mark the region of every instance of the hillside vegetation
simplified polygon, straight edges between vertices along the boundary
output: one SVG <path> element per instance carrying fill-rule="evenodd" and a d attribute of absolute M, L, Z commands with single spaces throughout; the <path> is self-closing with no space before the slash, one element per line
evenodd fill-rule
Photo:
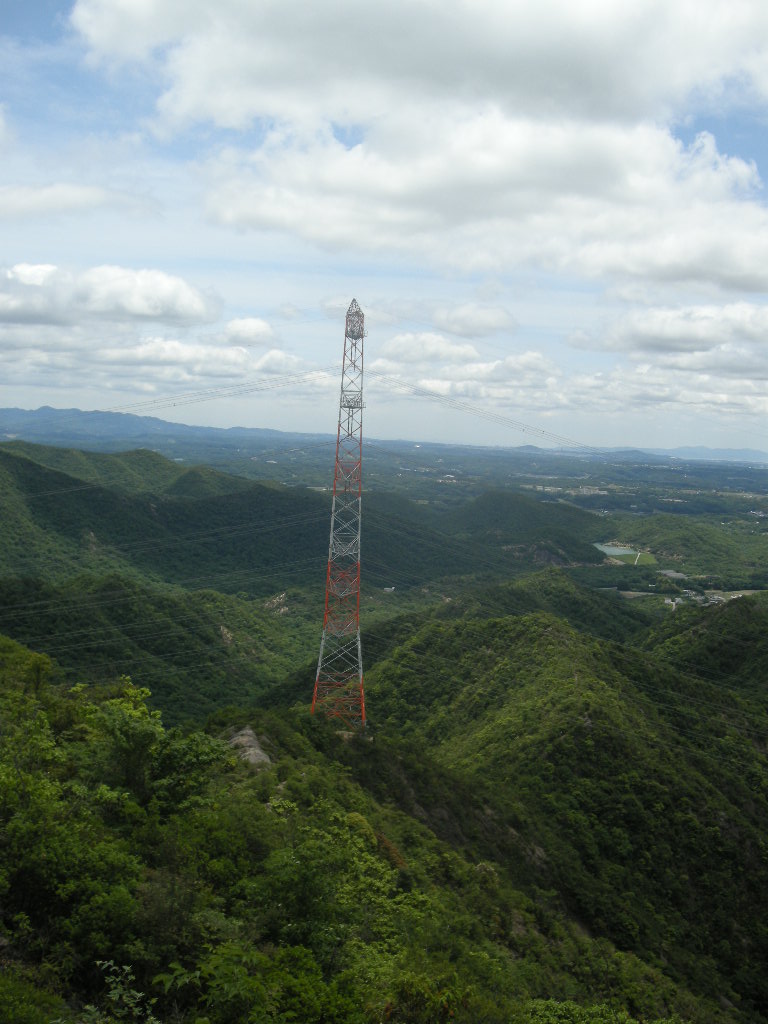
<path fill-rule="evenodd" d="M 651 966 L 568 920 L 550 896 L 525 895 L 504 863 L 490 863 L 445 840 L 387 796 L 377 800 L 363 778 L 382 761 L 437 812 L 454 778 L 428 757 L 403 757 L 380 740 L 345 744 L 321 723 L 264 713 L 248 716 L 272 762 L 260 772 L 237 759 L 225 740 L 243 720 L 225 714 L 206 732 L 168 731 L 128 679 L 113 688 L 60 690 L 49 676 L 50 664 L 6 640 L 1 646 L 4 735 L 2 762 L 4 842 L 0 851 L 4 935 L 16 955 L 0 983 L 0 1008 L 25 1007 L 26 1021 L 77 1018 L 56 990 L 99 1000 L 106 971 L 105 1019 L 143 1019 L 144 996 L 152 992 L 152 1016 L 228 1021 L 522 1021 L 578 1020 L 653 1019 L 678 1011 L 704 1021 L 738 1019 Z M 600 1006 L 582 1013 L 574 1002 Z M 130 964 L 128 976 L 113 966 Z"/>
<path fill-rule="evenodd" d="M 202 1024 L 440 1022 L 507 1024 L 757 1024 L 768 1021 L 768 815 L 767 606 L 759 595 L 712 606 L 664 606 L 662 591 L 681 595 L 683 586 L 647 567 L 606 563 L 593 543 L 613 538 L 653 549 L 659 564 L 715 576 L 728 559 L 733 578 L 759 577 L 763 535 L 756 521 L 742 555 L 729 531 L 704 517 L 599 515 L 562 500 L 494 488 L 414 501 L 404 489 L 365 495 L 362 618 L 369 730 L 349 737 L 307 714 L 321 623 L 330 495 L 181 465 L 148 451 L 103 455 L 17 443 L 0 446 L 0 502 L 6 527 L 0 539 L 0 1020 L 9 1024 Z M 629 602 L 607 587 L 626 580 L 648 596 Z"/>
<path fill-rule="evenodd" d="M 768 997 L 763 968 L 768 948 L 761 893 L 768 880 L 764 838 L 768 815 L 765 750 L 768 722 L 764 708 L 699 677 L 695 679 L 648 656 L 585 636 L 549 614 L 426 625 L 368 675 L 368 696 L 388 732 L 419 739 L 441 763 L 488 790 L 487 801 L 524 837 L 527 849 L 539 848 L 538 883 L 561 894 L 569 910 L 593 931 L 658 962 L 707 991 L 731 996 L 727 979 L 738 977 L 740 992 L 762 1006 Z"/>

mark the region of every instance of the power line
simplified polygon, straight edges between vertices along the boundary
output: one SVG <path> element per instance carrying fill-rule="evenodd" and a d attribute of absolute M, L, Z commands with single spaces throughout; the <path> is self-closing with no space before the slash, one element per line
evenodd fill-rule
<path fill-rule="evenodd" d="M 22 618 L 32 615 L 36 617 L 45 612 L 53 612 L 65 608 L 69 611 L 84 611 L 93 606 L 100 608 L 135 601 L 136 595 L 131 593 L 110 599 L 104 593 L 94 596 L 91 600 L 74 603 L 69 599 L 59 601 L 33 602 L 16 607 L 11 614 L 14 621 L 20 613 Z M 186 582 L 216 582 L 239 575 L 243 579 L 277 579 L 283 585 L 288 578 L 308 574 L 316 566 L 322 564 L 322 557 L 316 556 L 299 563 L 291 562 L 272 564 L 269 572 L 258 573 L 250 571 L 243 574 L 220 574 L 216 577 L 200 577 Z M 679 662 L 673 663 L 658 654 L 651 655 L 639 648 L 633 647 L 580 631 L 580 635 L 602 643 L 610 643 L 612 651 L 627 660 L 631 655 L 634 665 L 638 656 L 650 658 L 660 670 L 664 664 L 678 675 L 689 676 L 695 680 L 712 678 L 721 683 L 729 678 L 697 668 L 695 675 L 679 669 Z M 45 644 L 51 653 L 90 645 L 74 643 L 64 646 L 55 644 L 55 640 L 71 638 L 91 632 L 90 631 L 66 631 L 60 634 L 48 634 L 27 639 L 26 643 Z M 390 568 L 372 563 L 368 576 L 389 582 L 393 579 L 411 584 L 412 578 L 406 577 Z M 730 714 L 737 713 L 736 709 L 714 704 L 694 697 L 686 697 L 687 700 L 714 708 Z M 157 615 L 132 624 L 132 628 L 144 628 L 154 622 L 164 621 L 164 615 Z M 135 640 L 150 637 L 157 634 L 147 633 L 138 636 L 125 631 L 121 636 Z M 120 628 L 111 624 L 100 628 L 99 632 L 114 632 Z M 657 687 L 647 687 L 662 693 L 677 694 L 673 691 Z M 465 634 L 479 636 L 465 625 L 461 626 Z M 528 612 L 520 611 L 516 615 L 532 613 L 540 610 L 533 607 Z M 189 615 L 189 620 L 198 619 L 198 612 Z M 168 588 L 167 595 L 172 597 L 175 591 Z M 747 649 L 755 645 L 742 642 Z M 158 599 L 163 600 L 163 592 L 159 592 Z M 175 622 L 187 620 L 176 617 Z M 739 681 L 738 677 L 733 677 L 734 681 Z M 371 633 L 377 639 L 383 639 Z"/>
<path fill-rule="evenodd" d="M 373 511 L 369 516 L 378 524 L 378 530 L 391 533 L 401 541 L 405 535 L 412 537 L 423 549 L 425 544 L 436 548 L 443 554 L 452 549 L 463 554 L 465 547 L 454 537 L 431 528 L 429 533 L 437 535 L 425 537 L 418 528 L 399 520 L 397 526 L 390 525 L 390 520 Z M 176 585 L 189 587 L 214 585 L 226 580 L 239 579 L 243 581 L 283 578 L 287 575 L 295 577 L 297 570 L 294 563 L 270 563 L 270 571 L 242 570 L 197 577 L 189 577 L 175 581 Z M 110 550 L 125 554 L 153 548 L 161 548 L 186 542 L 190 539 L 232 536 L 247 529 L 253 529 L 252 522 L 247 521 L 208 531 L 198 531 L 180 538 L 168 538 L 119 546 L 109 545 Z M 321 520 L 327 514 L 320 511 L 286 518 L 280 517 L 262 524 L 259 531 L 264 533 L 305 523 Z M 377 566 L 374 562 L 371 566 L 373 577 L 388 582 L 394 580 L 412 586 L 420 582 L 411 574 L 396 573 L 390 566 Z M 478 567 L 484 566 L 496 575 L 499 570 L 498 562 L 487 561 L 474 552 L 473 564 Z M 729 641 L 749 649 L 754 646 L 750 642 L 728 636 Z M 321 555 L 308 560 L 310 565 L 321 561 Z M 17 611 L 23 612 L 24 606 L 18 606 Z M 33 606 L 39 610 L 39 602 Z M 718 636 L 710 630 L 709 635 Z M 278 576 L 281 569 L 284 576 Z"/>
<path fill-rule="evenodd" d="M 167 406 L 184 406 L 224 398 L 238 397 L 242 395 L 274 390 L 279 388 L 295 386 L 327 377 L 334 368 L 333 365 L 268 378 L 264 378 L 174 395 L 163 396 L 109 408 L 105 412 L 117 413 L 143 409 L 159 408 Z"/>
<path fill-rule="evenodd" d="M 433 390 L 370 369 L 368 373 L 385 384 L 419 398 L 427 399 L 464 413 L 470 414 L 497 424 L 510 427 L 523 433 L 532 434 L 546 440 L 582 451 L 602 459 L 606 458 L 607 454 L 604 450 L 589 446 L 573 439 L 528 424 L 487 408 L 479 407 L 447 395 L 443 395 Z"/>

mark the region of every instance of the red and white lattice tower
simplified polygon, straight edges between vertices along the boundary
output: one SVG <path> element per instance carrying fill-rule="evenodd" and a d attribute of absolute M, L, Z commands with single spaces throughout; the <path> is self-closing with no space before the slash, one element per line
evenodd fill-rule
<path fill-rule="evenodd" d="M 359 629 L 362 463 L 363 361 L 364 316 L 357 302 L 353 298 L 346 315 L 345 340 L 341 387 L 323 629 L 311 713 L 317 710 L 353 729 L 364 728 L 366 723 L 363 683 L 362 655 Z"/>

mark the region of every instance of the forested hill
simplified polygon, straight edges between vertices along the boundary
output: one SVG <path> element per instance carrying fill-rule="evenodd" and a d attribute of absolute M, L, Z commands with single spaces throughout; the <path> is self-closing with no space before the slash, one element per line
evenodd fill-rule
<path fill-rule="evenodd" d="M 222 591 L 268 594 L 311 565 L 314 572 L 326 553 L 330 497 L 305 488 L 288 488 L 257 483 L 207 469 L 179 467 L 153 452 L 140 451 L 108 456 L 16 443 L 0 447 L 0 496 L 7 528 L 0 539 L 0 558 L 6 574 L 62 579 L 78 572 L 120 571 L 180 585 L 211 585 Z M 602 556 L 588 543 L 596 533 L 594 515 L 520 497 L 506 518 L 507 530 L 476 530 L 470 539 L 463 537 L 467 524 L 476 524 L 483 502 L 458 521 L 403 498 L 375 493 L 366 498 L 363 538 L 370 578 L 417 583 L 447 576 L 477 572 L 498 575 L 538 561 L 562 563 L 579 558 L 597 562 Z"/>
<path fill-rule="evenodd" d="M 385 728 L 351 743 L 299 712 L 223 712 L 203 731 L 166 730 L 135 686 L 60 688 L 47 660 L 5 641 L 0 646 L 4 740 L 0 757 L 4 955 L 0 1011 L 11 1022 L 158 1020 L 357 1022 L 442 1020 L 503 1022 L 758 1021 L 762 986 L 762 802 L 740 810 L 746 784 L 727 771 L 719 792 L 671 731 L 652 737 L 628 694 L 606 705 L 592 676 L 572 695 L 562 683 L 590 661 L 586 648 L 513 706 L 497 696 L 463 743 L 435 724 L 417 725 L 419 743 L 398 739 Z M 468 651 L 496 642 L 522 655 L 529 623 L 488 625 L 485 636 L 445 635 Z M 567 639 L 554 621 L 542 620 L 532 631 L 558 653 Z M 258 767 L 238 759 L 228 740 L 236 736 L 261 758 Z M 77 998 L 103 1006 L 82 1018 L 72 1007 Z M 451 710 L 459 713 L 458 692 L 446 694 Z M 476 741 L 485 754 L 465 760 Z M 571 726 L 575 700 L 582 731 Z M 466 705 L 460 721 L 471 720 L 475 708 Z M 389 672 L 403 673 L 399 656 Z"/>
<path fill-rule="evenodd" d="M 727 992 L 730 979 L 739 976 L 742 995 L 748 990 L 754 1005 L 767 1005 L 763 964 L 768 956 L 763 890 L 768 881 L 764 836 L 768 818 L 765 744 L 768 733 L 764 694 L 756 702 L 707 675 L 695 677 L 665 657 L 588 637 L 550 614 L 427 624 L 368 674 L 368 694 L 388 734 L 407 736 L 432 752 L 436 760 L 476 786 L 495 815 L 504 816 L 515 829 L 539 884 L 562 894 L 570 910 L 596 934 L 608 934 L 617 944 L 652 959 L 663 958 L 678 977 L 695 977 L 713 992 Z"/>
<path fill-rule="evenodd" d="M 220 590 L 269 590 L 259 582 L 259 571 L 316 556 L 327 531 L 327 501 L 310 491 L 288 491 L 205 470 L 181 470 L 158 455 L 140 452 L 110 456 L 40 452 L 27 445 L 21 452 L 0 448 L 0 476 L 8 529 L 2 538 L 0 555 L 7 572 L 25 576 L 43 575 L 48 579 L 64 579 L 78 572 L 116 571 L 146 576 L 157 581 L 203 585 L 210 579 Z M 67 467 L 68 472 L 47 467 L 42 460 Z M 278 528 L 290 521 L 291 532 Z"/>
<path fill-rule="evenodd" d="M 182 465 L 147 451 L 102 455 L 16 443 L 0 446 L 0 635 L 0 690 L 0 1020 L 5 1024 L 191 1024 L 440 1022 L 504 1024 L 765 1024 L 768 1020 L 768 714 L 766 706 L 768 611 L 761 595 L 715 604 L 665 604 L 656 569 L 603 560 L 593 541 L 607 539 L 616 522 L 674 541 L 682 516 L 607 520 L 562 501 L 499 489 L 424 504 L 401 492 L 366 494 L 362 612 L 369 730 L 352 738 L 307 714 L 321 621 L 330 496 Z M 643 600 L 586 584 L 632 573 L 648 583 Z"/>

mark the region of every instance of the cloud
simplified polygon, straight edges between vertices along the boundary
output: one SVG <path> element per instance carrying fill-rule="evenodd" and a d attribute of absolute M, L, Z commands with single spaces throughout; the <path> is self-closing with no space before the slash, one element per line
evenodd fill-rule
<path fill-rule="evenodd" d="M 97 61 L 143 61 L 168 85 L 158 100 L 156 126 L 169 133 L 203 122 L 248 134 L 207 161 L 209 219 L 218 226 L 298 237 L 335 252 L 386 254 L 463 272 L 505 272 L 525 267 L 602 279 L 702 282 L 739 291 L 768 288 L 768 217 L 755 164 L 720 151 L 713 137 L 703 132 L 687 147 L 674 136 L 673 128 L 695 105 L 725 110 L 752 97 L 768 98 L 768 8 L 746 1 L 700 16 L 687 0 L 620 5 L 496 0 L 448 0 L 438 8 L 426 0 L 396 0 L 383 6 L 335 0 L 300 6 L 298 0 L 218 1 L 215 10 L 201 0 L 166 0 L 161 4 L 105 0 L 77 0 L 71 19 Z M 437 321 L 436 327 L 469 337 L 483 333 Z"/>
<path fill-rule="evenodd" d="M 156 379 L 160 378 L 178 383 L 193 383 L 201 379 L 238 378 L 251 369 L 251 362 L 245 350 L 234 348 L 223 350 L 215 346 L 189 340 L 159 336 L 149 336 L 129 346 L 121 345 L 100 347 L 93 353 L 92 360 L 95 365 L 101 364 L 109 367 L 112 372 L 122 367 L 135 372 L 150 373 Z"/>
<path fill-rule="evenodd" d="M 742 343 L 764 345 L 768 342 L 768 306 L 744 302 L 738 302 L 721 305 L 706 305 L 672 308 L 655 308 L 634 310 L 609 326 L 602 338 L 589 338 L 590 347 L 603 347 L 614 350 L 625 350 L 637 353 L 704 352 L 718 349 L 731 348 Z"/>
<path fill-rule="evenodd" d="M 674 354 L 659 363 L 619 363 L 607 371 L 566 373 L 540 353 L 526 353 L 527 369 L 523 365 L 514 373 L 511 364 L 468 368 L 466 374 L 454 377 L 445 373 L 420 379 L 417 383 L 444 396 L 477 405 L 487 411 L 500 410 L 517 420 L 546 422 L 546 418 L 560 418 L 559 432 L 581 442 L 585 423 L 603 418 L 602 445 L 609 430 L 627 444 L 633 430 L 637 430 L 638 442 L 666 424 L 667 444 L 673 436 L 667 416 L 671 414 L 678 430 L 684 417 L 699 418 L 699 431 L 717 415 L 749 416 L 768 414 L 768 357 L 761 351 L 744 352 L 719 350 L 712 353 Z"/>
<path fill-rule="evenodd" d="M 0 321 L 22 323 L 71 323 L 81 319 L 120 321 L 157 321 L 169 323 L 202 323 L 210 321 L 215 314 L 216 302 L 179 277 L 158 270 L 136 269 L 108 265 L 95 267 L 79 273 L 73 273 L 48 264 L 18 264 L 0 274 Z"/>
<path fill-rule="evenodd" d="M 374 371 L 407 380 L 451 400 L 475 406 L 489 413 L 500 412 L 519 422 L 538 423 L 578 442 L 604 443 L 609 434 L 618 443 L 671 444 L 686 430 L 689 438 L 701 438 L 703 429 L 718 417 L 732 419 L 760 417 L 768 413 L 768 345 L 727 343 L 707 351 L 654 353 L 653 362 L 634 351 L 628 359 L 603 370 L 570 370 L 544 353 L 533 349 L 514 353 L 502 359 L 461 364 L 436 363 L 428 368 L 409 365 L 390 361 L 372 364 Z M 371 400 L 371 408 L 402 398 L 401 391 L 373 372 L 368 389 L 387 397 Z M 602 434 L 594 434 L 594 424 L 600 422 Z"/>
<path fill-rule="evenodd" d="M 385 378 L 395 376 L 449 399 L 481 404 L 489 410 L 498 409 L 517 410 L 518 417 L 521 407 L 529 411 L 549 411 L 562 405 L 562 396 L 558 390 L 565 380 L 563 373 L 552 360 L 539 352 L 531 350 L 511 354 L 502 359 L 481 361 L 474 352 L 475 361 L 452 359 L 450 347 L 443 350 L 441 345 L 435 345 L 429 359 L 411 358 L 413 336 L 403 335 L 393 347 L 385 346 L 386 355 L 372 363 L 371 385 L 375 390 L 382 389 L 390 395 L 399 393 L 400 389 Z M 472 346 L 452 346 L 464 350 L 472 350 Z"/>
<path fill-rule="evenodd" d="M 259 374 L 280 374 L 296 372 L 302 367 L 302 360 L 298 357 L 278 349 L 271 349 L 252 363 L 252 372 Z"/>
<path fill-rule="evenodd" d="M 178 17 L 186 13 L 193 16 L 200 26 L 201 5 L 194 0 L 182 5 L 172 3 L 158 4 L 147 2 L 131 3 L 124 0 L 89 0 L 75 4 L 71 14 L 72 25 L 87 39 L 96 59 L 100 56 L 127 59 L 140 59 L 149 56 L 153 49 L 173 38 L 185 18 Z"/>
<path fill-rule="evenodd" d="M 456 307 L 439 307 L 434 310 L 433 317 L 435 325 L 450 333 L 470 338 L 475 337 L 485 337 L 501 331 L 509 332 L 517 328 L 516 321 L 507 310 L 501 307 L 482 306 L 472 303 L 467 303 Z"/>
<path fill-rule="evenodd" d="M 394 362 L 410 364 L 422 364 L 436 361 L 465 362 L 478 358 L 478 353 L 472 345 L 455 343 L 438 334 L 427 332 L 412 333 L 408 332 L 399 334 L 382 345 L 380 350 L 383 359 L 389 363 Z"/>
<path fill-rule="evenodd" d="M 220 0 L 214 12 L 200 0 L 167 0 L 161 5 L 121 0 L 78 0 L 71 17 L 96 59 L 158 62 L 168 86 L 158 102 L 159 127 L 171 133 L 201 121 L 247 133 L 251 145 L 230 146 L 208 161 L 208 215 L 216 225 L 299 237 L 333 251 L 388 253 L 466 272 L 500 272 L 525 266 L 589 276 L 707 282 L 739 290 L 768 286 L 768 220 L 755 164 L 720 152 L 713 137 L 703 132 L 687 147 L 674 137 L 672 127 L 694 103 L 727 107 L 752 95 L 768 98 L 768 8 L 745 2 L 700 17 L 686 0 L 665 4 L 652 0 L 637 5 L 575 4 L 550 0 L 536 6 L 504 0 L 448 0 L 438 10 L 427 0 L 376 5 L 337 0 L 299 6 L 298 0 L 268 0 L 252 5 Z"/>
<path fill-rule="evenodd" d="M 256 118 L 294 122 L 315 118 L 342 124 L 366 124 L 396 105 L 448 95 L 463 103 L 483 103 L 493 96 L 505 110 L 609 119 L 660 118 L 695 92 L 718 96 L 743 96 L 745 89 L 765 95 L 768 88 L 768 14 L 762 4 L 742 2 L 708 10 L 706 18 L 687 0 L 670 3 L 649 0 L 632 6 L 545 0 L 534 7 L 522 0 L 446 0 L 438 8 L 428 0 L 393 0 L 385 5 L 332 0 L 307 5 L 297 0 L 269 0 L 247 5 L 237 0 L 219 0 L 214 11 L 204 0 L 166 0 L 162 3 L 129 3 L 124 0 L 78 0 L 70 17 L 97 60 L 159 60 L 169 84 L 160 104 L 163 116 L 174 121 L 207 120 L 229 127 L 243 127 Z"/>
<path fill-rule="evenodd" d="M 76 325 L 6 324 L 0 323 L 0 367 L 6 384 L 83 391 L 164 394 L 171 400 L 178 391 L 222 385 L 241 385 L 245 381 L 294 372 L 305 366 L 297 356 L 272 348 L 255 359 L 246 348 L 232 346 L 222 348 L 220 344 L 192 336 L 137 332 L 129 324 L 121 324 L 105 332 L 103 324 Z"/>
<path fill-rule="evenodd" d="M 427 126 L 407 151 L 376 135 L 350 150 L 326 133 L 308 140 L 268 138 L 260 149 L 247 155 L 231 150 L 210 165 L 209 214 L 214 221 L 235 228 L 287 232 L 332 249 L 396 253 L 463 271 L 497 272 L 528 266 L 588 276 L 710 282 L 723 287 L 751 290 L 768 286 L 768 212 L 756 197 L 760 182 L 754 165 L 719 153 L 712 137 L 702 134 L 687 148 L 663 128 L 646 125 L 629 127 L 509 120 L 492 110 Z"/>
<path fill-rule="evenodd" d="M 228 344 L 238 344 L 248 346 L 261 346 L 269 343 L 274 338 L 274 331 L 268 322 L 260 318 L 254 317 L 231 319 L 226 326 L 221 339 Z"/>
<path fill-rule="evenodd" d="M 61 183 L 40 186 L 18 185 L 0 186 L 0 218 L 9 220 L 69 214 L 90 210 L 109 205 L 124 205 L 126 201 L 124 197 L 98 186 Z"/>
<path fill-rule="evenodd" d="M 725 344 L 714 349 L 706 351 L 668 353 L 658 359 L 654 368 L 659 372 L 675 371 L 677 373 L 696 374 L 699 378 L 717 382 L 718 389 L 722 390 L 723 380 L 730 378 L 739 382 L 750 390 L 758 386 L 764 390 L 768 377 L 768 355 L 759 349 L 729 344 Z"/>
<path fill-rule="evenodd" d="M 751 415 L 766 404 L 765 316 L 759 296 L 768 290 L 768 206 L 758 168 L 766 153 L 757 131 L 745 142 L 746 110 L 754 127 L 764 117 L 768 95 L 768 7 L 744 0 L 702 13 L 690 0 L 641 0 L 633 5 L 511 0 L 394 0 L 390 3 L 210 0 L 76 0 L 71 17 L 74 34 L 32 54 L 19 45 L 8 109 L 0 117 L 4 273 L 0 268 L 0 355 L 7 381 L 34 369 L 51 386 L 90 380 L 102 387 L 184 388 L 293 370 L 297 357 L 281 351 L 280 322 L 292 346 L 322 364 L 338 358 L 344 311 L 356 293 L 371 335 L 367 365 L 522 418 L 542 416 L 568 433 L 594 414 L 593 440 L 632 415 L 641 426 L 691 414 L 691 422 L 714 409 Z M 277 408 L 273 425 L 311 429 L 312 403 L 301 399 L 303 421 Z M 224 298 L 221 305 L 198 282 L 208 280 Z M 581 347 L 578 360 L 566 344 L 571 331 Z M 149 251 L 160 270 L 140 269 Z M 516 351 L 493 359 L 494 344 Z M 188 280 L 193 238 L 195 281 Z"/>
<path fill-rule="evenodd" d="M 58 268 L 54 265 L 50 264 L 29 264 L 24 263 L 16 265 L 6 272 L 7 278 L 12 281 L 16 281 L 24 285 L 42 286 L 55 277 Z"/>
<path fill-rule="evenodd" d="M 156 270 L 141 269 L 135 270 L 117 266 L 99 266 L 86 271 L 76 279 L 75 300 L 87 312 L 103 316 L 120 318 L 124 316 L 155 320 L 197 322 L 209 320 L 212 315 L 212 302 L 198 290 L 179 277 Z"/>
<path fill-rule="evenodd" d="M 590 401 L 595 413 L 613 415 L 620 424 L 623 417 L 635 415 L 655 416 L 666 431 L 668 441 L 675 437 L 676 431 L 667 418 L 669 412 L 679 418 L 686 416 L 698 417 L 700 435 L 715 414 L 727 414 L 741 417 L 768 414 L 768 388 L 766 384 L 766 364 L 763 360 L 763 367 L 757 380 L 751 376 L 752 368 L 745 365 L 742 375 L 732 374 L 726 383 L 712 362 L 707 368 L 694 365 L 670 367 L 656 365 L 618 366 L 608 374 L 578 377 L 571 382 L 572 404 L 576 410 L 580 402 Z"/>

